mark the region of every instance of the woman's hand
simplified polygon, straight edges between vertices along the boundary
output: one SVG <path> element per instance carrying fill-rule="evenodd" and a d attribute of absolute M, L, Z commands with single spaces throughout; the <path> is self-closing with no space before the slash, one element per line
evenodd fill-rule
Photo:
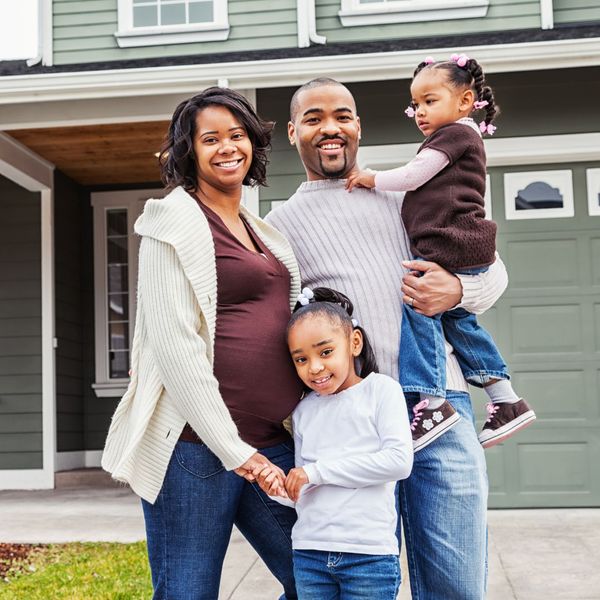
<path fill-rule="evenodd" d="M 257 452 L 250 457 L 247 461 L 234 470 L 235 473 L 250 482 L 254 482 L 256 478 L 253 472 L 257 470 L 259 472 L 268 467 L 279 473 L 280 477 L 285 481 L 285 476 L 284 472 L 265 457 Z"/>
<path fill-rule="evenodd" d="M 414 308 L 416 312 L 431 317 L 451 309 L 461 302 L 463 293 L 462 285 L 458 277 L 444 269 L 436 263 L 420 260 L 413 261 L 403 261 L 402 265 L 412 271 L 403 277 L 403 284 L 401 288 L 403 295 L 403 302 Z"/>
<path fill-rule="evenodd" d="M 309 483 L 309 480 L 304 469 L 300 467 L 301 468 L 294 468 L 290 470 L 285 481 L 285 488 L 290 499 L 297 503 L 302 486 Z"/>
<path fill-rule="evenodd" d="M 285 489 L 285 477 L 280 468 L 276 470 L 270 467 L 256 468 L 252 473 L 258 484 L 265 493 L 271 496 L 280 496 L 284 498 L 288 498 L 288 495 Z"/>

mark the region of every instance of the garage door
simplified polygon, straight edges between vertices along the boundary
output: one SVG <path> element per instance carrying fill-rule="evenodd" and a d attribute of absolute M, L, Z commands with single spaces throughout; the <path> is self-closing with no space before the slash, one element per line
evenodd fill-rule
<path fill-rule="evenodd" d="M 489 473 L 491 507 L 521 507 L 600 506 L 600 162 L 489 169 L 492 213 L 499 227 L 498 248 L 509 269 L 510 287 L 498 304 L 481 319 L 494 335 L 511 369 L 516 390 L 530 401 L 538 416 L 536 423 L 504 444 L 486 451 Z M 474 398 L 479 421 L 483 420 L 484 396 L 477 391 Z"/>

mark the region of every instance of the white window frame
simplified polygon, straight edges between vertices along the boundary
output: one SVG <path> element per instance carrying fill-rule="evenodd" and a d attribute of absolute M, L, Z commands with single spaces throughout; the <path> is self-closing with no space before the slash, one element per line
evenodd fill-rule
<path fill-rule="evenodd" d="M 598 201 L 598 194 L 600 194 L 600 168 L 591 168 L 586 170 L 587 191 L 588 199 L 588 212 L 589 216 L 600 216 L 600 204 Z"/>
<path fill-rule="evenodd" d="M 142 211 L 145 201 L 149 198 L 163 197 L 164 193 L 162 189 L 136 190 L 100 192 L 90 194 L 93 208 L 94 251 L 95 336 L 95 382 L 92 387 L 98 397 L 114 397 L 122 395 L 128 386 L 129 378 L 111 378 L 109 369 L 108 318 L 107 297 L 108 299 L 106 217 L 109 210 L 122 209 L 127 210 L 128 254 L 129 350 L 131 354 L 136 306 L 137 260 L 139 248 L 139 240 L 132 231 L 135 221 Z"/>
<path fill-rule="evenodd" d="M 535 171 L 504 173 L 505 214 L 506 220 L 546 219 L 551 218 L 565 218 L 574 217 L 574 203 L 572 173 L 570 169 Z M 517 210 L 515 206 L 515 199 L 519 191 L 536 180 L 541 180 L 559 189 L 563 197 L 563 208 L 546 208 L 530 210 Z"/>
<path fill-rule="evenodd" d="M 359 0 L 341 0 L 341 9 L 338 13 L 343 27 L 354 26 L 377 25 L 395 23 L 424 22 L 430 21 L 485 17 L 489 4 L 489 0 L 393 0 L 361 4 Z"/>
<path fill-rule="evenodd" d="M 201 42 L 226 40 L 229 35 L 228 4 L 227 0 L 213 0 L 214 12 L 214 19 L 212 23 L 142 27 L 133 27 L 133 0 L 118 0 L 118 31 L 114 34 L 120 47 L 129 47 Z"/>

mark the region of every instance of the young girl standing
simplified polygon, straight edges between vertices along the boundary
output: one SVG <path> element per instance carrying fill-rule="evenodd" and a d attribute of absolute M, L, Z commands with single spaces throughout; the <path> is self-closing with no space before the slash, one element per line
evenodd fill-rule
<path fill-rule="evenodd" d="M 299 376 L 310 391 L 294 411 L 292 421 L 295 446 L 295 466 L 284 480 L 279 473 L 268 468 L 254 472 L 262 488 L 283 503 L 293 503 L 299 516 L 292 532 L 296 586 L 300 600 L 318 600 L 362 597 L 372 600 L 395 600 L 400 582 L 395 497 L 396 481 L 408 477 L 412 467 L 413 453 L 406 406 L 400 385 L 394 379 L 378 373 L 371 347 L 363 329 L 352 319 L 353 305 L 345 295 L 327 288 L 317 288 L 313 291 L 304 288 L 288 326 L 288 346 Z M 360 364 L 359 374 L 354 364 Z"/>
<path fill-rule="evenodd" d="M 437 62 L 429 57 L 416 68 L 411 86 L 412 101 L 406 112 L 426 137 L 415 158 L 403 167 L 382 172 L 362 171 L 348 178 L 347 190 L 357 186 L 392 191 L 406 191 L 402 209 L 402 216 L 415 258 L 435 262 L 451 272 L 471 275 L 483 272 L 494 262 L 496 225 L 485 217 L 484 205 L 486 162 L 482 133 L 493 134 L 496 128 L 493 123 L 497 110 L 492 89 L 486 85 L 483 70 L 476 60 L 455 53 L 450 60 Z M 430 318 L 419 312 L 418 307 L 404 304 L 403 308 L 400 350 L 400 381 L 405 392 L 420 393 L 420 402 L 415 406 L 412 427 L 415 452 L 422 449 L 453 426 L 460 417 L 446 399 L 445 339 L 452 345 L 466 381 L 485 389 L 490 401 L 487 406 L 488 418 L 478 439 L 484 447 L 491 447 L 528 425 L 536 418 L 533 409 L 513 391 L 505 363 L 489 333 L 478 325 L 475 315 L 460 308 Z M 481 109 L 485 109 L 485 118 L 477 125 L 471 115 Z"/>

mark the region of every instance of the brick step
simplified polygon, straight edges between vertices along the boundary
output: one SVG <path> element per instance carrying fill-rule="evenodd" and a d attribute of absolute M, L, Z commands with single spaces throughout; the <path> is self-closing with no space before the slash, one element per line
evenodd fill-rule
<path fill-rule="evenodd" d="M 109 487 L 122 487 L 123 484 L 114 481 L 108 473 L 100 468 L 83 468 L 70 470 L 61 471 L 55 472 L 55 487 L 58 489 L 72 488 Z"/>

